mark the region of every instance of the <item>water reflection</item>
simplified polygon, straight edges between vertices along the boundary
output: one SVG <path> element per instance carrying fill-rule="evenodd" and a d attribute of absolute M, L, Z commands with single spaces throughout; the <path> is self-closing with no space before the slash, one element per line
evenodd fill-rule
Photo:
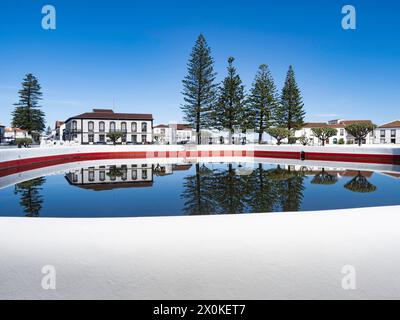
<path fill-rule="evenodd" d="M 42 189 L 42 185 L 45 183 L 46 179 L 44 177 L 35 179 L 19 183 L 15 185 L 14 193 L 20 196 L 20 204 L 26 214 L 27 217 L 38 217 L 42 208 L 43 201 L 43 197 L 41 193 Z"/>
<path fill-rule="evenodd" d="M 365 176 L 359 171 L 357 175 L 350 181 L 344 185 L 345 188 L 353 192 L 364 193 L 369 193 L 377 191 L 377 187 L 369 182 Z"/>
<path fill-rule="evenodd" d="M 245 165 L 228 163 L 222 164 L 203 163 L 189 164 L 168 164 L 131 163 L 116 165 L 101 165 L 75 169 L 65 173 L 65 178 L 71 186 L 90 191 L 102 192 L 123 189 L 152 188 L 155 183 L 163 185 L 162 180 L 166 179 L 170 181 L 166 186 L 176 195 L 174 202 L 182 205 L 174 214 L 198 215 L 221 214 L 234 214 L 246 212 L 252 213 L 282 211 L 295 211 L 304 210 L 303 203 L 306 189 L 316 186 L 313 190 L 313 198 L 307 203 L 322 201 L 324 196 L 320 197 L 314 195 L 324 188 L 334 188 L 334 192 L 355 193 L 371 193 L 377 191 L 377 187 L 368 180 L 374 173 L 367 171 L 356 171 L 352 170 L 309 167 L 290 165 L 251 164 Z M 38 217 L 42 209 L 45 195 L 43 189 L 46 179 L 43 177 L 16 184 L 14 188 L 14 194 L 19 196 L 19 205 L 28 217 Z M 128 203 L 133 200 L 137 206 L 139 200 L 146 204 L 146 199 L 152 199 L 152 203 L 157 204 L 157 210 L 167 210 L 158 198 L 164 195 L 155 190 L 143 196 L 138 193 L 115 193 L 121 198 L 115 203 L 121 203 L 121 207 L 129 209 Z M 55 203 L 61 200 L 48 197 L 46 203 Z M 115 195 L 105 193 L 103 198 L 114 199 Z M 179 171 L 183 173 L 172 178 L 165 178 Z M 101 198 L 89 196 L 96 202 Z M 339 179 L 346 179 L 340 184 Z"/>

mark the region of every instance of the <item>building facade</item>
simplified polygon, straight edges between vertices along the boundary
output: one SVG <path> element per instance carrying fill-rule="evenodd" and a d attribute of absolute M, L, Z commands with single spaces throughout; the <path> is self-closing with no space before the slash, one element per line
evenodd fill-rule
<path fill-rule="evenodd" d="M 380 144 L 400 144 L 400 120 L 396 120 L 382 125 L 378 127 L 375 131 L 375 143 Z"/>
<path fill-rule="evenodd" d="M 314 135 L 312 129 L 316 128 L 329 127 L 333 128 L 337 130 L 337 134 L 326 141 L 326 144 L 356 144 L 357 142 L 355 138 L 350 134 L 346 131 L 345 127 L 351 124 L 361 123 L 365 123 L 372 124 L 372 120 L 332 120 L 325 123 L 316 123 L 308 122 L 310 123 L 305 123 L 303 127 L 295 132 L 295 137 L 299 138 L 303 136 L 309 139 L 309 145 L 320 145 L 321 141 Z M 374 138 L 374 132 L 371 132 L 362 143 L 365 144 L 373 144 L 375 139 Z"/>
<path fill-rule="evenodd" d="M 3 143 L 4 141 L 5 126 L 1 125 L 0 126 L 0 143 Z"/>
<path fill-rule="evenodd" d="M 25 130 L 17 128 L 5 128 L 3 142 L 10 143 L 15 142 L 16 139 L 28 138 L 32 139 L 32 136 L 28 134 L 29 133 Z"/>
<path fill-rule="evenodd" d="M 152 136 L 153 116 L 150 114 L 115 113 L 110 109 L 93 109 L 93 111 L 72 117 L 65 121 L 64 140 L 69 141 L 74 141 L 81 144 L 111 144 L 112 142 L 106 135 L 111 132 L 122 132 L 123 136 L 117 141 L 122 144 L 147 144 L 152 143 Z"/>
<path fill-rule="evenodd" d="M 195 133 L 193 129 L 189 125 L 185 124 L 172 124 L 166 125 L 162 124 L 154 127 L 153 130 L 154 141 L 161 144 L 182 144 L 186 143 L 195 142 Z"/>

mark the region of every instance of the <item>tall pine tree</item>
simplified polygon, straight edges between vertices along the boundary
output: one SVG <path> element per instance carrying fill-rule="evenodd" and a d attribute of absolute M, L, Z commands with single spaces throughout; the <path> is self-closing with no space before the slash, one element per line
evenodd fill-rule
<path fill-rule="evenodd" d="M 209 115 L 211 108 L 215 101 L 216 84 L 214 82 L 216 74 L 213 67 L 214 63 L 211 52 L 203 35 L 200 34 L 192 51 L 187 67 L 188 67 L 188 73 L 183 81 L 184 88 L 182 92 L 184 96 L 184 103 L 181 108 L 184 113 L 184 120 L 193 126 L 196 130 L 198 144 L 202 143 L 201 142 L 200 130 L 208 125 L 209 119 Z"/>
<path fill-rule="evenodd" d="M 287 75 L 285 83 L 283 88 L 279 105 L 276 109 L 275 116 L 275 122 L 278 127 L 282 127 L 286 128 L 290 130 L 295 129 L 299 129 L 304 123 L 305 112 L 301 94 L 298 86 L 295 79 L 295 74 L 292 66 L 290 66 Z"/>
<path fill-rule="evenodd" d="M 272 125 L 272 118 L 278 103 L 278 99 L 276 87 L 274 81 L 267 65 L 264 64 L 260 66 L 251 89 L 250 95 L 248 100 L 249 104 L 250 113 L 253 119 L 255 130 L 259 134 L 258 142 L 262 144 L 262 139 L 263 133 Z"/>
<path fill-rule="evenodd" d="M 25 130 L 30 134 L 37 138 L 40 133 L 44 131 L 45 127 L 45 113 L 40 109 L 39 102 L 42 98 L 41 87 L 36 77 L 31 74 L 27 74 L 22 83 L 22 88 L 19 92 L 19 103 L 14 104 L 16 107 L 12 114 L 12 126 Z"/>
<path fill-rule="evenodd" d="M 237 74 L 236 69 L 233 65 L 234 59 L 233 57 L 229 57 L 227 70 L 228 74 L 221 84 L 219 88 L 218 100 L 213 109 L 211 122 L 212 126 L 220 130 L 227 129 L 233 135 L 235 128 L 241 126 L 243 118 L 243 114 L 245 111 L 245 97 L 244 86 L 242 85 L 242 81 L 239 75 Z"/>

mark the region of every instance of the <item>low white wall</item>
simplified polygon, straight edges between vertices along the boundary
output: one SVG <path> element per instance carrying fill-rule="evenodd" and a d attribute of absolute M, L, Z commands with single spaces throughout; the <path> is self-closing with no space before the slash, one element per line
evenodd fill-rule
<path fill-rule="evenodd" d="M 400 207 L 341 210 L 329 212 L 187 217 L 107 219 L 46 219 L 0 218 L 0 299 L 279 299 L 373 299 L 400 298 L 400 257 L 397 250 L 400 245 Z M 54 266 L 56 273 L 56 290 L 44 290 L 41 285 L 44 274 L 40 271 L 47 265 Z M 354 267 L 356 290 L 345 290 L 342 286 L 344 265 Z"/>
<path fill-rule="evenodd" d="M 312 146 L 290 145 L 283 145 L 279 146 L 273 145 L 187 145 L 145 145 L 123 146 L 119 145 L 115 146 L 97 146 L 58 146 L 41 148 L 23 149 L 9 149 L 0 151 L 0 162 L 22 159 L 65 154 L 107 152 L 122 152 L 137 151 L 152 152 L 156 151 L 160 152 L 175 151 L 202 151 L 237 150 L 237 151 L 244 150 L 291 152 L 301 151 L 310 152 L 323 152 L 346 153 L 373 154 L 400 155 L 400 147 L 389 146 L 367 145 L 362 147 L 354 146 Z"/>

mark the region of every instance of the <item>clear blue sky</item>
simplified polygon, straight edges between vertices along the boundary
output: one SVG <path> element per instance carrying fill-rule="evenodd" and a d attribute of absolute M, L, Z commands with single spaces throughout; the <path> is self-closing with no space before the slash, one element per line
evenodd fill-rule
<path fill-rule="evenodd" d="M 192 1 L 141 1 L 36 0 L 1 0 L 0 7 L 0 124 L 9 125 L 14 104 L 18 99 L 17 91 L 25 74 L 31 72 L 38 77 L 42 86 L 44 99 L 42 103 L 49 124 L 89 110 L 93 107 L 112 107 L 115 100 L 115 111 L 153 113 L 156 123 L 181 120 L 182 86 L 181 82 L 186 72 L 186 63 L 193 45 L 199 33 L 203 33 L 212 49 L 219 82 L 225 76 L 226 58 L 231 55 L 235 57 L 238 70 L 248 90 L 260 63 L 269 65 L 280 90 L 289 64 L 293 64 L 302 93 L 309 121 L 323 121 L 333 118 L 372 119 L 378 124 L 400 118 L 400 2 L 395 0 L 329 1 L 210 0 Z M 41 7 L 46 4 L 53 4 L 57 10 L 57 28 L 54 32 L 41 29 Z M 357 10 L 357 30 L 342 30 L 341 25 L 341 7 L 346 4 L 353 4 Z"/>

